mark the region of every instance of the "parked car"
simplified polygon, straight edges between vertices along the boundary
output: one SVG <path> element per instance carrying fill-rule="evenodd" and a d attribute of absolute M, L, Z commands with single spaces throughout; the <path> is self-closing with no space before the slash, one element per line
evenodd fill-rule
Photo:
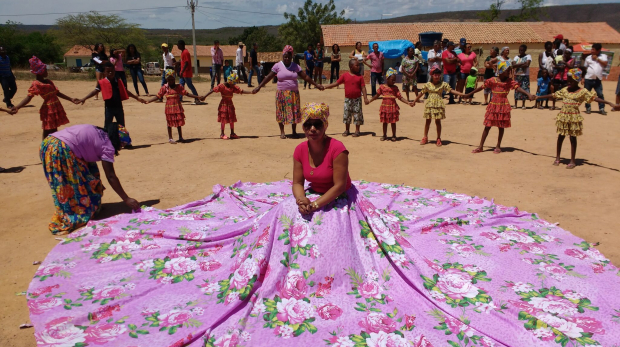
<path fill-rule="evenodd" d="M 49 64 L 47 65 L 46 66 L 47 70 L 49 71 L 56 70 L 60 70 L 60 67 L 59 67 L 54 64 Z"/>
<path fill-rule="evenodd" d="M 89 62 L 81 67 L 80 70 L 82 72 L 86 72 L 95 68 L 95 65 L 93 63 Z"/>
<path fill-rule="evenodd" d="M 145 74 L 148 75 L 161 75 L 161 70 L 160 66 L 158 62 L 148 62 L 147 64 L 146 62 Z"/>

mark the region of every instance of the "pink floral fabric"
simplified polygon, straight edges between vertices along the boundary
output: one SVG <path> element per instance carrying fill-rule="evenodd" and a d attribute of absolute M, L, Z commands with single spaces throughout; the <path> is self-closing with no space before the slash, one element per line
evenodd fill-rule
<path fill-rule="evenodd" d="M 116 216 L 105 220 L 92 221 L 56 246 L 38 269 L 28 291 L 28 304 L 38 346 L 73 347 L 96 346 L 327 346 L 342 347 L 519 346 L 612 346 L 620 342 L 620 298 L 612 293 L 620 286 L 617 268 L 591 244 L 530 213 L 478 198 L 444 191 L 358 181 L 344 196 L 310 216 L 299 215 L 291 190 L 291 181 L 258 184 L 239 182 L 230 187 L 216 186 L 213 193 L 205 199 L 167 210 L 145 208 L 141 213 Z"/>

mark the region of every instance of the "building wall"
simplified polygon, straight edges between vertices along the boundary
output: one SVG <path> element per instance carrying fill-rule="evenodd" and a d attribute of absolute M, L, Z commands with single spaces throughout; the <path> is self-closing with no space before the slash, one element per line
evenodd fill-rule
<path fill-rule="evenodd" d="M 65 62 L 67 67 L 77 67 L 78 65 L 76 61 L 78 60 L 76 59 L 81 59 L 82 65 L 80 66 L 83 66 L 88 63 L 91 62 L 91 56 L 69 56 L 65 57 Z"/>
<path fill-rule="evenodd" d="M 197 56 L 197 61 L 199 69 L 199 73 L 209 73 L 210 69 L 212 66 L 212 57 L 210 56 Z M 224 60 L 230 62 L 228 63 L 232 65 L 230 66 L 236 66 L 234 65 L 236 57 L 234 56 L 224 56 Z"/>

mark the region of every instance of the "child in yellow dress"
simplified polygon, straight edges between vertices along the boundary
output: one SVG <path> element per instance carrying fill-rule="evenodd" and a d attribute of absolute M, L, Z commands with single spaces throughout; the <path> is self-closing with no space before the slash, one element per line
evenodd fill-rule
<path fill-rule="evenodd" d="M 569 69 L 568 80 L 569 86 L 562 89 L 552 94 L 537 97 L 537 100 L 548 99 L 550 98 L 563 100 L 563 106 L 556 118 L 556 123 L 558 136 L 557 143 L 557 154 L 553 166 L 559 166 L 561 158 L 560 156 L 563 142 L 566 136 L 570 136 L 571 148 L 571 159 L 566 168 L 571 170 L 576 166 L 575 159 L 577 144 L 577 136 L 583 135 L 583 116 L 580 114 L 579 107 L 583 102 L 590 103 L 594 101 L 601 103 L 605 103 L 616 109 L 620 108 L 619 106 L 599 98 L 594 90 L 590 91 L 584 88 L 579 88 L 579 82 L 583 72 L 579 68 Z"/>
<path fill-rule="evenodd" d="M 431 82 L 427 82 L 422 88 L 420 93 L 414 101 L 414 106 L 425 93 L 429 95 L 427 100 L 425 103 L 424 115 L 423 116 L 426 120 L 424 131 L 424 135 L 419 145 L 424 145 L 428 143 L 428 133 L 430 128 L 431 120 L 434 119 L 437 129 L 437 135 L 436 146 L 442 146 L 441 137 L 441 131 L 442 129 L 441 120 L 446 118 L 445 115 L 445 104 L 441 95 L 445 92 L 460 96 L 466 95 L 451 89 L 450 85 L 446 82 L 442 82 L 442 73 L 439 64 L 436 63 L 431 66 Z"/>

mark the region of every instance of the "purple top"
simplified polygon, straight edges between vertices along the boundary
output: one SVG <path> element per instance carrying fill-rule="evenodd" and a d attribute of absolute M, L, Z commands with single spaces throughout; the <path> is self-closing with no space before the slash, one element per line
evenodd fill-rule
<path fill-rule="evenodd" d="M 281 61 L 273 66 L 272 70 L 276 75 L 278 80 L 277 85 L 278 90 L 298 91 L 298 72 L 301 71 L 301 67 L 297 63 L 291 62 L 290 66 L 287 68 L 282 61 Z"/>
<path fill-rule="evenodd" d="M 92 125 L 85 124 L 71 126 L 50 135 L 64 142 L 71 150 L 75 156 L 88 162 L 106 161 L 113 163 L 114 161 L 115 150 L 110 140 L 104 131 Z"/>

